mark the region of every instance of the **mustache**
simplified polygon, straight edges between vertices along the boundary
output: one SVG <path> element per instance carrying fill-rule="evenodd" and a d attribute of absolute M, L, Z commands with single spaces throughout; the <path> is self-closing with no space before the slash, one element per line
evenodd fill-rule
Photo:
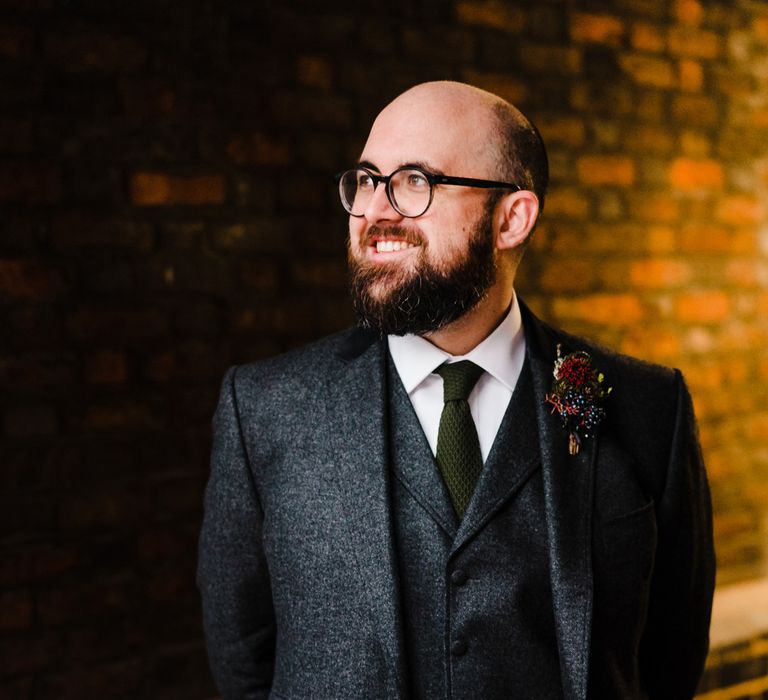
<path fill-rule="evenodd" d="M 385 237 L 389 239 L 396 239 L 416 245 L 423 245 L 425 242 L 422 237 L 418 232 L 411 229 L 400 226 L 381 226 L 373 224 L 366 231 L 362 241 L 365 246 L 369 246 L 374 244 L 376 238 Z"/>

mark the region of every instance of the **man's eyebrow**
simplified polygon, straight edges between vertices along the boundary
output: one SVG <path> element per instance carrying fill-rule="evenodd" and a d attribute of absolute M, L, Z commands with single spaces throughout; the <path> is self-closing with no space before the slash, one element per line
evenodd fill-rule
<path fill-rule="evenodd" d="M 357 163 L 357 167 L 362 167 L 377 172 L 381 172 L 378 167 L 369 161 L 362 160 Z"/>
<path fill-rule="evenodd" d="M 438 168 L 424 161 L 409 161 L 400 164 L 397 168 L 408 167 L 418 168 L 434 175 L 445 175 L 445 172 Z M 375 165 L 369 161 L 362 160 L 358 162 L 357 166 L 365 168 L 380 173 L 380 169 Z"/>

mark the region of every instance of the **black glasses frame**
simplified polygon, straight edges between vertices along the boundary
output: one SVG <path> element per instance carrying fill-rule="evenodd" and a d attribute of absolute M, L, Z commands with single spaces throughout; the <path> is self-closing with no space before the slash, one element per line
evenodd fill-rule
<path fill-rule="evenodd" d="M 515 184 L 498 181 L 472 178 L 448 176 L 432 173 L 416 166 L 405 165 L 398 168 L 388 175 L 376 174 L 366 167 L 360 166 L 335 174 L 334 179 L 340 189 L 339 193 L 345 209 L 353 217 L 362 218 L 365 214 L 354 214 L 346 207 L 345 200 L 341 192 L 341 180 L 348 173 L 352 172 L 363 171 L 369 175 L 374 183 L 374 190 L 381 183 L 385 183 L 385 191 L 389 202 L 395 211 L 405 218 L 416 218 L 424 214 L 430 208 L 434 194 L 434 186 L 442 184 L 489 189 L 511 189 L 515 191 L 521 191 L 521 187 Z M 410 215 L 405 213 L 396 205 L 391 189 L 391 180 L 398 173 L 406 170 L 420 172 L 430 184 L 430 191 L 429 200 L 423 211 L 418 214 Z"/>

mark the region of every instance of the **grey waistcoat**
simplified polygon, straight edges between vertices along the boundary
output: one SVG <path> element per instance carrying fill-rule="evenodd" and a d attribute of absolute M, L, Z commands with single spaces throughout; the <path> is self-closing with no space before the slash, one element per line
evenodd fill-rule
<path fill-rule="evenodd" d="M 390 358 L 388 362 L 393 513 L 401 589 L 409 683 L 414 698 L 513 698 L 560 699 L 562 695 L 547 554 L 547 544 L 535 405 L 527 360 L 462 523 L 457 521 L 428 443 Z"/>

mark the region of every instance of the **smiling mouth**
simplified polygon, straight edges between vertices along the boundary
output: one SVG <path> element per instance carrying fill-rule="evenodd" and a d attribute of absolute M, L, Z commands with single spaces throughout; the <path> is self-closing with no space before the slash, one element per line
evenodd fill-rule
<path fill-rule="evenodd" d="M 401 240 L 376 240 L 371 245 L 376 251 L 376 253 L 384 253 L 395 252 L 417 247 L 416 244 Z"/>

